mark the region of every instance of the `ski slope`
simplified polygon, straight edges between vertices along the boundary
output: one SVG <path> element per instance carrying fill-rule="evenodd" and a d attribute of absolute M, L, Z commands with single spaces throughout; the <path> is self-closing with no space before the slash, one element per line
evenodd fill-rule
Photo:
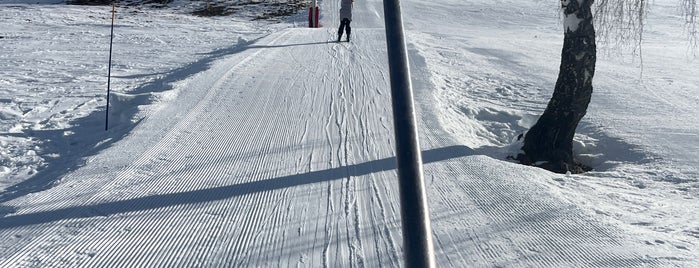
<path fill-rule="evenodd" d="M 128 132 L 86 159 L 84 164 L 64 173 L 58 182 L 37 192 L 28 191 L 4 200 L 0 229 L 0 267 L 401 267 L 403 256 L 393 138 L 382 2 L 377 0 L 356 1 L 351 43 L 335 41 L 339 1 L 322 1 L 324 29 L 286 28 L 253 40 L 242 40 L 233 48 L 221 50 L 211 62 L 190 68 L 191 74 L 173 78 L 173 90 L 151 93 L 115 93 L 115 116 L 130 102 L 156 97 L 163 103 L 142 112 L 142 119 L 124 131 Z M 442 86 L 436 86 L 433 52 L 425 51 L 430 39 L 420 39 L 409 45 L 412 72 L 437 263 L 441 267 L 692 267 L 699 264 L 692 241 L 679 238 L 666 243 L 644 229 L 630 228 L 589 204 L 581 202 L 556 186 L 576 179 L 502 161 L 495 153 L 478 146 L 467 146 L 444 125 Z M 405 19 L 409 30 L 420 26 Z M 417 14 L 417 3 L 406 14 Z M 424 36 L 414 30 L 409 36 Z"/>

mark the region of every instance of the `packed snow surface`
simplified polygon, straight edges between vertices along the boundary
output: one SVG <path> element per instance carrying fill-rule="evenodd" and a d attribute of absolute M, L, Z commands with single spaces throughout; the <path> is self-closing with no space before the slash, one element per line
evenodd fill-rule
<path fill-rule="evenodd" d="M 0 267 L 116 267 L 139 266 L 190 267 L 402 267 L 403 252 L 382 0 L 355 1 L 351 42 L 336 42 L 339 1 L 320 1 L 322 29 L 306 29 L 306 14 L 272 20 L 251 20 L 249 14 L 201 18 L 185 12 L 193 2 L 175 1 L 172 8 L 118 7 L 115 26 L 108 131 L 105 126 L 111 6 L 69 6 L 50 1 L 2 0 L 0 8 Z M 595 90 L 590 108 L 578 129 L 574 148 L 577 157 L 595 169 L 583 175 L 561 175 L 507 161 L 505 157 L 519 151 L 518 136 L 532 126 L 547 104 L 557 76 L 564 24 L 558 12 L 559 1 L 463 0 L 424 1 L 404 0 L 402 6 L 409 52 L 437 264 L 442 267 L 699 267 L 699 75 L 699 65 L 685 41 L 682 18 L 672 0 L 656 0 L 647 21 L 642 59 L 601 45 L 594 82 Z"/>

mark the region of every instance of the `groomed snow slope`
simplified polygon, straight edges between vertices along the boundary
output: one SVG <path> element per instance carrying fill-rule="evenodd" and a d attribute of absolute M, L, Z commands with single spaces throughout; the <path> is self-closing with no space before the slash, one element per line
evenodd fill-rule
<path fill-rule="evenodd" d="M 234 267 L 393 267 L 402 266 L 402 246 L 385 44 L 381 1 L 368 1 L 356 4 L 352 43 L 334 43 L 336 15 L 328 11 L 322 22 L 327 28 L 315 29 L 295 28 L 279 31 L 255 41 L 243 42 L 199 73 L 176 82 L 172 94 L 165 103 L 152 110 L 124 138 L 88 159 L 85 165 L 65 175 L 54 187 L 3 203 L 13 207 L 0 221 L 0 267 L 123 267 L 127 266 Z M 567 198 L 562 191 L 550 183 L 561 176 L 491 158 L 463 145 L 442 128 L 433 77 L 422 54 L 413 48 L 410 52 L 438 265 L 442 267 L 691 267 L 699 264 L 690 251 L 647 243 L 649 235 L 619 226 L 617 222 Z M 323 2 L 323 10 L 338 10 L 338 3 Z"/>

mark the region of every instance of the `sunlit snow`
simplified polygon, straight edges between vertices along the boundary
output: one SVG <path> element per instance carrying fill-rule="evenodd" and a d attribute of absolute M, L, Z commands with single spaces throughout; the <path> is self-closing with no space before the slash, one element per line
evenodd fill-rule
<path fill-rule="evenodd" d="M 339 1 L 320 1 L 322 29 L 307 29 L 307 13 L 260 21 L 248 10 L 222 17 L 196 17 L 188 13 L 205 2 L 175 1 L 165 8 L 118 7 L 115 29 L 108 132 L 104 131 L 111 6 L 69 6 L 58 0 L 1 0 L 0 9 L 0 267 L 117 267 L 133 265 L 179 267 L 399 267 L 403 257 L 382 0 L 356 1 L 351 42 L 336 43 Z M 591 105 L 577 132 L 573 146 L 575 157 L 595 169 L 583 175 L 557 174 L 507 161 L 522 145 L 517 138 L 536 122 L 551 96 L 559 68 L 564 29 L 575 29 L 577 17 L 560 21 L 558 1 L 473 0 L 416 1 L 401 0 L 409 52 L 437 263 L 439 267 L 699 267 L 699 68 L 699 62 L 691 58 L 675 0 L 655 0 L 644 32 L 642 78 L 640 60 L 600 44 Z"/>

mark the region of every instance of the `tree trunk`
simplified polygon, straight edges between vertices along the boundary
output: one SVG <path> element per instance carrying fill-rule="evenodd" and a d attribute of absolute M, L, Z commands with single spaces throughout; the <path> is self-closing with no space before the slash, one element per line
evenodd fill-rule
<path fill-rule="evenodd" d="M 566 18 L 565 25 L 564 41 L 559 74 L 553 95 L 545 111 L 534 126 L 526 134 L 523 147 L 524 155 L 519 155 L 518 159 L 525 164 L 533 164 L 555 172 L 564 173 L 568 171 L 575 172 L 580 172 L 580 168 L 573 159 L 572 142 L 578 124 L 585 114 L 592 95 L 592 79 L 595 71 L 596 55 L 595 33 L 591 8 L 593 0 L 561 0 L 564 14 Z"/>

